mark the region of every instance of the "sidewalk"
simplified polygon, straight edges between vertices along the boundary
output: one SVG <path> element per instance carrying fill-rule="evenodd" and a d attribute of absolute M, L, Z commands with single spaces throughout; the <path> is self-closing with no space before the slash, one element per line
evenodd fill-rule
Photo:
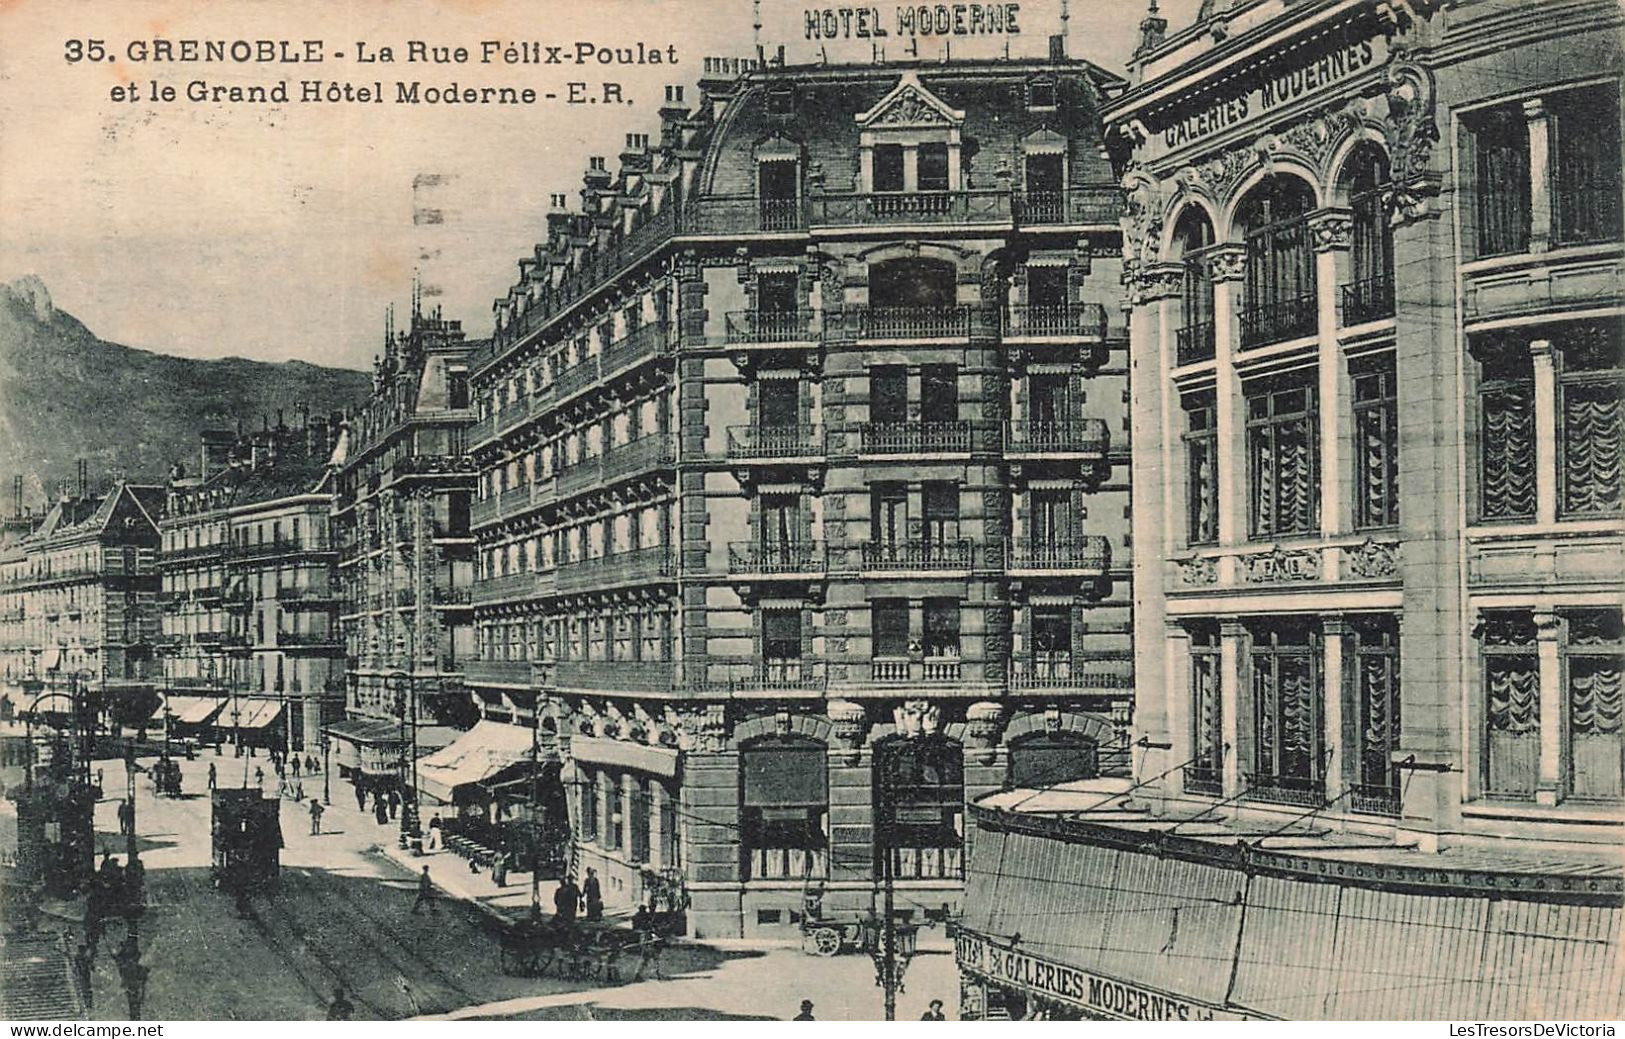
<path fill-rule="evenodd" d="M 471 871 L 467 860 L 444 850 L 416 855 L 393 844 L 380 845 L 381 854 L 414 875 L 419 874 L 425 865 L 429 866 L 431 882 L 448 897 L 467 902 L 496 919 L 505 922 L 516 922 L 529 914 L 531 903 L 531 874 L 510 872 L 505 886 L 499 888 L 492 879 L 489 868 Z M 551 918 L 553 912 L 553 898 L 559 882 L 544 879 L 539 886 L 538 899 L 544 915 Z M 606 919 L 614 919 L 617 915 L 606 911 Z"/>

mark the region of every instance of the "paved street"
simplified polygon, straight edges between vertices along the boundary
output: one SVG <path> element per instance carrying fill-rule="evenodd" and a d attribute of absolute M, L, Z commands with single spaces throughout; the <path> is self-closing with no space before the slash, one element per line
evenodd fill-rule
<path fill-rule="evenodd" d="M 682 943 L 661 958 L 668 979 L 595 989 L 596 984 L 503 976 L 490 913 L 454 894 L 481 898 L 511 910 L 529 902 L 525 876 L 498 896 L 485 875 L 470 875 L 462 861 L 446 854 L 428 857 L 432 873 L 449 888 L 432 911 L 411 915 L 414 885 L 410 869 L 390 857 L 397 831 L 356 810 L 349 786 L 335 781 L 322 835 L 312 837 L 306 809 L 284 801 L 282 875 L 275 891 L 253 898 L 250 917 L 240 919 L 229 897 L 213 888 L 210 878 L 210 803 L 205 790 L 206 767 L 214 761 L 223 787 L 243 784 L 243 760 L 209 754 L 183 764 L 186 798 L 155 798 L 145 775 L 138 778 L 137 825 L 146 872 L 147 910 L 140 924 L 143 961 L 151 970 L 144 1016 L 151 1019 L 314 1019 L 324 1017 L 336 983 L 346 986 L 359 1018 L 431 1016 L 534 1018 L 640 1018 L 654 1009 L 696 1019 L 792 1017 L 801 999 L 814 999 L 819 1019 L 877 1019 L 882 1001 L 867 957 L 817 958 L 757 942 Z M 951 955 L 940 946 L 916 958 L 898 1016 L 917 1019 L 931 997 L 943 998 L 952 1014 L 957 990 Z M 97 1018 L 120 1019 L 127 1009 L 110 953 L 124 936 L 122 924 L 110 924 L 92 977 Z M 104 801 L 96 815 L 100 847 L 123 856 L 114 801 Z M 103 762 L 110 793 L 124 788 L 118 763 Z M 306 799 L 321 792 L 320 776 L 305 784 Z M 271 770 L 263 756 L 247 763 L 250 776 L 256 766 Z M 795 978 L 795 991 L 784 990 L 785 978 Z"/>

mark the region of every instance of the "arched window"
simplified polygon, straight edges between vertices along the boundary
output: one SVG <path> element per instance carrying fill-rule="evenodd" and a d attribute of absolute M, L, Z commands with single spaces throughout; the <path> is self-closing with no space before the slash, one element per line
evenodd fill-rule
<path fill-rule="evenodd" d="M 1016 741 L 1010 746 L 1006 780 L 1006 788 L 1041 789 L 1072 781 L 1091 779 L 1099 775 L 1098 750 L 1096 742 L 1088 737 L 1073 733 L 1038 733 Z"/>
<path fill-rule="evenodd" d="M 964 794 L 962 749 L 958 743 L 939 736 L 915 739 L 895 738 L 876 746 L 874 782 L 877 869 L 882 868 L 883 856 L 892 853 L 894 876 L 900 879 L 941 879 L 962 877 Z"/>
<path fill-rule="evenodd" d="M 828 795 L 826 750 L 823 744 L 805 737 L 767 737 L 746 744 L 741 751 L 741 846 L 745 879 L 772 879 L 828 876 Z"/>
<path fill-rule="evenodd" d="M 1198 206 L 1185 207 L 1176 224 L 1173 239 L 1174 257 L 1183 264 L 1183 323 L 1177 334 L 1177 363 L 1183 365 L 1213 358 L 1215 347 L 1213 289 L 1207 266 L 1207 251 L 1215 242 L 1212 223 Z"/>
<path fill-rule="evenodd" d="M 1344 173 L 1352 217 L 1351 283 L 1343 287 L 1343 321 L 1347 326 L 1394 316 L 1393 246 L 1385 197 L 1389 182 L 1388 161 L 1381 149 L 1373 145 L 1361 145 L 1349 157 Z"/>
<path fill-rule="evenodd" d="M 1313 191 L 1305 181 L 1288 175 L 1269 175 L 1249 192 L 1238 209 L 1237 225 L 1244 234 L 1247 256 L 1244 308 L 1241 317 L 1241 345 L 1244 349 L 1314 334 L 1316 327 L 1315 267 L 1306 218 L 1315 206 Z"/>

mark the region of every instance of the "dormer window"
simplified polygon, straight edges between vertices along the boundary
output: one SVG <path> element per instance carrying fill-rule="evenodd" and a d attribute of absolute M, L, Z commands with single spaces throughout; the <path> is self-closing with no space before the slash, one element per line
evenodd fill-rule
<path fill-rule="evenodd" d="M 1034 110 L 1054 110 L 1057 106 L 1056 84 L 1054 80 L 1046 77 L 1041 77 L 1030 82 L 1028 86 L 1028 108 Z"/>

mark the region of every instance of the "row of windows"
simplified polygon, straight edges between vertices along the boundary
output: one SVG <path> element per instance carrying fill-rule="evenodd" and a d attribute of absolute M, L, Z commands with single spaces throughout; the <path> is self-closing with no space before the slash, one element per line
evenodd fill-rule
<path fill-rule="evenodd" d="M 480 551 L 478 580 L 487 580 L 549 570 L 555 567 L 645 549 L 669 548 L 676 543 L 673 537 L 675 510 L 670 502 L 583 521 L 500 546 L 484 548 Z"/>

